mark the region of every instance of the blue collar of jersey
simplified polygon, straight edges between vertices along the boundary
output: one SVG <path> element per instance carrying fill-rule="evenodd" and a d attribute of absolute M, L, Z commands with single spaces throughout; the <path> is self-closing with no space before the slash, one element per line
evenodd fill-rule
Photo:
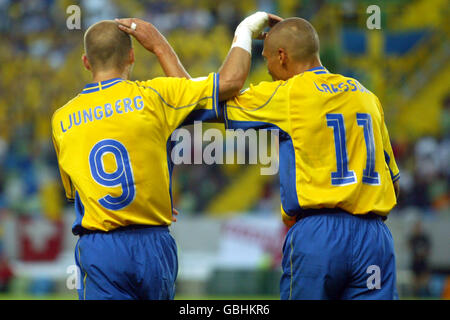
<path fill-rule="evenodd" d="M 310 71 L 315 73 L 316 74 L 324 74 L 328 73 L 328 72 L 325 67 L 321 66 L 317 67 L 315 67 L 308 70 L 306 70 L 306 72 Z"/>
<path fill-rule="evenodd" d="M 124 80 L 120 78 L 115 78 L 95 83 L 90 83 L 85 86 L 81 93 L 84 94 L 99 91 L 110 87 Z"/>

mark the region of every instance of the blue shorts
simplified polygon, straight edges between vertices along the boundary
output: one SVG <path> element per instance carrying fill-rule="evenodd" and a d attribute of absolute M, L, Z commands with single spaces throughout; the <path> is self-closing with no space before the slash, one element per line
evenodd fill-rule
<path fill-rule="evenodd" d="M 287 233 L 283 248 L 283 259 L 282 264 L 283 272 L 280 284 L 280 293 L 283 300 L 294 299 L 298 300 L 351 299 L 386 300 L 397 299 L 395 256 L 392 236 L 388 228 L 380 217 L 370 218 L 364 218 L 341 212 L 335 212 L 308 216 L 299 220 Z"/>
<path fill-rule="evenodd" d="M 108 232 L 95 232 L 82 235 L 77 242 L 75 250 L 75 260 L 81 274 L 78 292 L 80 300 L 92 299 L 97 300 L 111 299 L 118 300 L 142 299 L 161 300 L 173 299 L 175 292 L 175 282 L 178 270 L 177 249 L 176 244 L 167 227 L 163 226 L 127 227 Z"/>

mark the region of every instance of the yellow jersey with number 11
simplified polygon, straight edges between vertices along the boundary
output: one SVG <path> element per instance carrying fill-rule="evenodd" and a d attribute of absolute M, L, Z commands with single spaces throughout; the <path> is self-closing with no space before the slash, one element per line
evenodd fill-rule
<path fill-rule="evenodd" d="M 396 198 L 393 184 L 400 176 L 393 154 L 384 118 L 383 110 L 377 97 L 354 79 L 337 74 L 330 73 L 323 67 L 317 67 L 295 76 L 286 81 L 263 82 L 258 85 L 252 86 L 237 97 L 223 104 L 223 115 L 227 128 L 279 129 L 280 144 L 279 151 L 282 214 L 290 216 L 294 216 L 306 209 L 339 208 L 353 214 L 365 214 L 370 212 L 386 216 L 396 203 Z"/>

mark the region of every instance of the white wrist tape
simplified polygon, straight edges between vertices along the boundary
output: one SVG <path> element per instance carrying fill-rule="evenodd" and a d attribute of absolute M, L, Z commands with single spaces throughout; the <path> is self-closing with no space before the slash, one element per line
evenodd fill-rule
<path fill-rule="evenodd" d="M 239 25 L 236 29 L 234 42 L 232 44 L 231 48 L 235 47 L 239 47 L 247 51 L 251 54 L 252 42 L 252 33 L 250 29 L 246 26 L 245 25 L 243 26 Z"/>
<path fill-rule="evenodd" d="M 252 38 L 258 37 L 262 31 L 268 24 L 269 17 L 266 12 L 258 12 L 246 18 L 240 23 L 236 29 L 235 34 L 235 40 L 230 48 L 239 47 L 247 51 L 251 54 L 251 50 Z"/>

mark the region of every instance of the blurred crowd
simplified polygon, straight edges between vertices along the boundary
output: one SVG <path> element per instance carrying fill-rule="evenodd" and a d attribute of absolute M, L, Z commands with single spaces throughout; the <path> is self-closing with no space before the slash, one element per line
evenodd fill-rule
<path fill-rule="evenodd" d="M 449 215 L 450 196 L 449 192 L 450 172 L 450 129 L 449 125 L 450 113 L 450 95 L 444 102 L 446 107 L 442 113 L 442 118 L 446 123 L 446 135 L 443 134 L 437 138 L 429 136 L 423 137 L 413 143 L 394 141 L 394 150 L 399 167 L 401 171 L 401 178 L 400 182 L 401 190 L 398 207 L 401 208 L 412 206 L 419 208 L 421 212 L 426 214 L 436 211 L 442 211 Z"/>
<path fill-rule="evenodd" d="M 4 213 L 44 215 L 51 219 L 58 219 L 66 206 L 59 179 L 51 138 L 50 119 L 53 112 L 78 93 L 86 83 L 90 82 L 89 73 L 82 68 L 81 61 L 83 32 L 92 22 L 116 17 L 135 16 L 152 21 L 166 36 L 193 77 L 200 76 L 218 70 L 229 49 L 234 28 L 246 15 L 257 10 L 274 12 L 282 16 L 298 16 L 313 18 L 327 1 L 274 1 L 270 0 L 232 1 L 183 0 L 179 1 L 129 1 L 125 2 L 109 0 L 81 1 L 34 0 L 0 0 L 0 62 L 0 211 Z M 425 213 L 442 212 L 449 213 L 449 98 L 443 101 L 440 118 L 442 122 L 440 133 L 416 139 L 399 139 L 391 134 L 395 155 L 401 171 L 401 199 L 397 208 L 416 207 Z M 174 172 L 174 203 L 185 213 L 199 214 L 204 213 L 210 202 L 240 174 L 240 170 L 226 170 L 220 166 L 177 166 Z M 163 74 L 155 59 L 135 43 L 137 61 L 133 75 L 133 79 L 149 79 Z M 321 35 L 323 52 L 322 61 L 333 73 L 346 70 L 345 60 L 338 60 L 340 49 L 325 35 Z M 250 210 L 279 210 L 278 178 L 274 177 L 265 186 L 260 200 Z M 80 5 L 82 26 L 80 30 L 69 30 L 66 26 L 66 8 L 74 3 Z M 252 71 L 247 84 L 270 79 L 261 58 L 256 53 L 252 62 Z M 342 1 L 342 18 L 346 26 L 359 23 L 354 18 L 356 1 Z M 260 52 L 262 44 L 257 42 L 255 52 Z M 396 125 L 388 120 L 388 127 Z"/>

